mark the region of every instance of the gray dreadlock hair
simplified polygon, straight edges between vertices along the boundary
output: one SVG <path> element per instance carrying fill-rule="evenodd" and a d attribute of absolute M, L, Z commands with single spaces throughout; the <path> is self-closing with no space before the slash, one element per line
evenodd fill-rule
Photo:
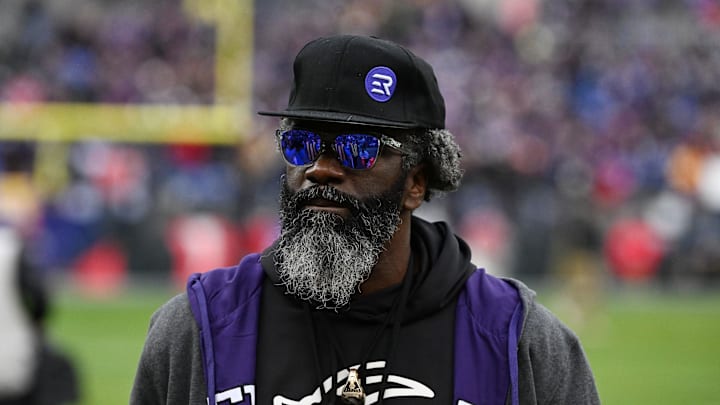
<path fill-rule="evenodd" d="M 399 140 L 403 143 L 403 147 L 407 152 L 403 157 L 403 169 L 407 171 L 420 164 L 426 164 L 425 170 L 428 177 L 428 188 L 425 195 L 425 200 L 430 201 L 433 197 L 457 190 L 460 184 L 463 172 L 460 166 L 462 155 L 460 148 L 451 132 L 446 129 L 421 129 L 422 133 L 413 133 L 401 136 Z"/>
<path fill-rule="evenodd" d="M 428 177 L 428 187 L 424 199 L 429 202 L 432 198 L 458 189 L 463 175 L 463 171 L 460 166 L 462 155 L 461 149 L 456 142 L 453 134 L 448 129 L 412 129 L 410 130 L 394 130 L 389 135 L 399 140 L 403 145 L 403 169 L 406 173 L 415 166 L 422 164 L 426 165 L 425 170 Z M 292 128 L 294 121 L 288 118 L 283 118 L 280 123 L 280 129 L 284 130 Z"/>

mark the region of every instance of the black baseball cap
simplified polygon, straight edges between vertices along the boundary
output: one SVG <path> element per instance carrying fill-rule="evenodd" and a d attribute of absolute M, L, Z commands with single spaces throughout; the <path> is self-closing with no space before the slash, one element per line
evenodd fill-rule
<path fill-rule="evenodd" d="M 347 123 L 399 128 L 445 128 L 445 106 L 432 67 L 426 62 L 404 47 L 393 42 L 367 36 L 339 35 L 316 39 L 308 43 L 297 55 L 294 62 L 294 80 L 287 108 L 283 111 L 259 111 L 260 115 L 285 117 L 307 120 Z"/>

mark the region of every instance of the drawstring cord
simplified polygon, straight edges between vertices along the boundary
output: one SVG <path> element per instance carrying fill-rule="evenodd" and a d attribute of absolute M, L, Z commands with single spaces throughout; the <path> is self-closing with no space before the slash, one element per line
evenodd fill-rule
<path fill-rule="evenodd" d="M 307 318 L 313 353 L 314 364 L 316 373 L 321 388 L 322 390 L 323 384 L 323 378 L 320 364 L 319 360 L 319 356 L 317 340 L 317 335 L 315 329 L 315 325 L 314 320 L 312 316 L 309 304 L 307 301 L 303 301 L 304 312 Z"/>
<path fill-rule="evenodd" d="M 380 405 L 384 402 L 384 394 L 388 381 L 390 366 L 396 351 L 404 312 L 406 308 L 413 279 L 414 268 L 412 254 L 410 257 L 410 262 L 403 283 L 401 294 L 399 298 L 399 305 L 395 311 L 395 316 L 389 350 L 386 356 L 386 362 L 382 378 L 378 392 L 379 397 L 377 403 Z"/>

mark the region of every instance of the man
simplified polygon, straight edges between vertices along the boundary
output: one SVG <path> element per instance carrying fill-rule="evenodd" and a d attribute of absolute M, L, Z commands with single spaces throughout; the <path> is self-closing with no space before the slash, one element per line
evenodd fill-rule
<path fill-rule="evenodd" d="M 132 404 L 376 404 L 599 404 L 593 377 L 577 338 L 540 304 L 534 302 L 532 292 L 520 282 L 495 278 L 471 264 L 469 247 L 443 223 L 430 223 L 413 216 L 413 211 L 436 194 L 455 190 L 460 184 L 460 151 L 450 132 L 444 129 L 445 107 L 431 66 L 400 45 L 371 37 L 335 36 L 312 41 L 301 50 L 294 63 L 294 84 L 286 111 L 260 114 L 283 117 L 276 135 L 281 154 L 287 164 L 280 197 L 281 234 L 276 242 L 261 254 L 247 256 L 239 265 L 192 276 L 186 293 L 174 298 L 154 314 L 131 396 Z"/>

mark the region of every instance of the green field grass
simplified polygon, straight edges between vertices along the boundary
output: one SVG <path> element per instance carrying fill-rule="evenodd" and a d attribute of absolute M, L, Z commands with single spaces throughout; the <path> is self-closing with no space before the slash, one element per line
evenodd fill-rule
<path fill-rule="evenodd" d="M 121 296 L 107 299 L 87 298 L 66 292 L 58 296 L 54 306 L 49 329 L 52 341 L 74 358 L 80 379 L 81 405 L 111 405 L 128 404 L 129 394 L 138 360 L 147 330 L 149 319 L 154 310 L 175 293 L 165 290 L 150 290 L 134 291 Z"/>
<path fill-rule="evenodd" d="M 687 296 L 651 294 L 643 293 L 638 295 L 623 294 L 605 297 L 603 304 L 581 322 L 576 318 L 563 316 L 565 312 L 562 306 L 553 301 L 547 302 L 549 306 L 579 334 L 594 371 L 603 404 L 634 405 L 652 404 L 657 405 L 693 404 L 714 405 L 720 404 L 720 345 L 720 295 Z"/>
<path fill-rule="evenodd" d="M 603 403 L 612 405 L 675 404 L 712 405 L 720 403 L 720 294 L 696 296 L 625 292 L 621 294 L 610 294 L 595 300 L 592 308 L 580 314 L 567 309 L 575 306 L 556 294 L 539 297 L 580 335 L 594 370 Z M 126 404 L 151 313 L 174 293 L 164 290 L 138 292 L 134 291 L 121 297 L 103 300 L 94 300 L 67 293 L 58 295 L 49 331 L 53 341 L 75 359 L 80 374 L 83 405 L 115 405 Z"/>

